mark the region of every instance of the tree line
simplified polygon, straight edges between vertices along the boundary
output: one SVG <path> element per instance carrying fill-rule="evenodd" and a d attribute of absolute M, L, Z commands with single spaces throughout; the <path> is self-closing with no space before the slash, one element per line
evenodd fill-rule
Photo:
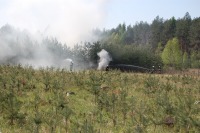
<path fill-rule="evenodd" d="M 136 53 L 135 51 L 139 46 L 143 48 L 139 50 L 140 52 L 139 57 L 144 56 L 144 53 L 147 52 L 149 58 L 149 54 L 154 56 L 156 56 L 150 59 L 156 59 L 157 64 L 161 63 L 165 66 L 169 67 L 182 68 L 190 68 L 188 67 L 199 68 L 200 66 L 200 17 L 192 19 L 188 12 L 181 18 L 175 19 L 175 17 L 170 18 L 165 20 L 158 16 L 153 20 L 151 24 L 141 21 L 132 26 L 133 25 L 120 24 L 115 28 L 107 30 L 95 30 L 94 33 L 99 36 L 100 42 L 108 47 L 116 47 L 114 49 L 119 46 L 118 56 L 125 50 L 125 54 L 119 62 L 115 59 L 116 63 L 121 62 L 123 58 L 127 58 L 124 61 L 130 58 L 134 58 L 132 54 L 127 55 L 130 49 L 134 49 L 131 53 Z M 136 59 L 131 62 L 125 62 L 128 63 L 145 66 L 141 63 L 138 64 Z M 143 63 L 148 60 L 146 59 L 141 61 Z M 155 61 L 151 63 L 149 64 L 155 63 Z"/>
<path fill-rule="evenodd" d="M 179 69 L 186 68 L 200 68 L 200 17 L 192 19 L 188 12 L 181 18 L 175 19 L 174 17 L 165 20 L 158 16 L 153 20 L 151 24 L 142 21 L 137 23 L 134 25 L 119 24 L 116 28 L 99 30 L 98 28 L 93 31 L 94 36 L 97 36 L 97 40 L 93 42 L 87 42 L 77 43 L 72 49 L 65 44 L 60 43 L 56 38 L 48 37 L 42 37 L 39 40 L 25 31 L 20 31 L 7 24 L 0 28 L 0 44 L 1 46 L 0 63 L 3 64 L 7 63 L 14 64 L 20 63 L 25 60 L 38 59 L 50 60 L 51 59 L 54 64 L 59 64 L 63 59 L 70 58 L 75 62 L 77 68 L 97 68 L 99 57 L 98 58 L 97 53 L 104 49 L 109 52 L 112 58 L 112 64 L 130 64 L 150 68 L 153 66 L 160 66 L 171 67 Z M 37 33 L 41 36 L 41 33 Z"/>

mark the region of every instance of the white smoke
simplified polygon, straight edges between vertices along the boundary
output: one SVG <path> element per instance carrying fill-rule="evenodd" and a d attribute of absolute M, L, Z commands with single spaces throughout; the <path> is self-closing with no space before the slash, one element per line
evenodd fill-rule
<path fill-rule="evenodd" d="M 88 69 L 90 66 L 91 68 L 90 61 L 84 59 L 78 54 L 76 49 L 72 50 L 65 45 L 65 47 L 54 38 L 45 37 L 39 33 L 38 32 L 37 36 L 30 33 L 26 30 L 27 31 L 22 31 L 13 27 L 9 25 L 6 25 L 0 28 L 0 64 L 8 64 L 15 65 L 20 64 L 23 66 L 30 66 L 30 64 L 33 68 L 48 67 L 63 68 L 72 71 L 72 69 L 75 70 L 79 70 Z"/>
<path fill-rule="evenodd" d="M 73 63 L 73 60 L 69 58 L 68 58 L 64 60 L 64 62 Z"/>
<path fill-rule="evenodd" d="M 108 3 L 113 0 L 9 0 L 4 2 L 0 2 L 0 17 L 1 15 L 0 24 L 0 44 L 0 64 L 7 62 L 14 62 L 13 64 L 31 65 L 36 68 L 40 67 L 53 66 L 57 67 L 58 65 L 62 64 L 63 59 L 68 58 L 73 58 L 73 62 L 76 62 L 74 67 L 78 67 L 81 69 L 86 66 L 86 68 L 89 63 L 81 62 L 75 57 L 66 54 L 62 59 L 55 57 L 55 54 L 44 44 L 44 40 L 48 35 L 48 39 L 54 37 L 62 44 L 72 47 L 76 44 L 82 41 L 92 41 L 94 36 L 91 34 L 92 30 L 96 28 L 103 27 L 106 19 L 107 13 L 107 7 Z M 7 27 L 3 25 L 8 24 Z M 35 47 L 36 44 L 39 47 Z M 14 27 L 10 27 L 10 25 Z"/>
<path fill-rule="evenodd" d="M 36 36 L 31 34 L 27 31 L 21 31 L 17 29 L 16 29 L 9 25 L 6 25 L 0 28 L 0 64 L 8 64 L 6 63 L 14 64 L 29 65 L 33 66 L 35 68 L 51 66 L 55 67 L 59 67 L 62 59 L 61 59 L 47 46 L 54 42 L 50 39 L 47 41 L 44 40 L 47 39 L 38 34 L 36 38 Z"/>
<path fill-rule="evenodd" d="M 70 70 L 71 65 L 73 65 L 73 60 L 69 58 L 65 59 L 61 62 L 60 68 L 61 66 L 61 68 L 65 68 L 69 70 Z"/>
<path fill-rule="evenodd" d="M 107 6 L 110 0 L 7 0 L 4 4 L 0 10 L 0 14 L 1 18 L 0 23 L 0 27 L 7 23 L 15 27 L 22 29 L 28 29 L 32 33 L 39 31 L 46 36 L 51 36 L 55 37 L 64 44 L 65 43 L 72 46 L 77 43 L 81 41 L 90 41 L 93 37 L 91 34 L 92 30 L 95 28 L 103 27 L 107 16 L 106 12 Z"/>
<path fill-rule="evenodd" d="M 106 68 L 109 64 L 110 61 L 112 61 L 112 59 L 108 52 L 105 50 L 103 49 L 98 53 L 97 54 L 100 58 L 98 65 L 98 68 L 96 69 L 101 70 L 107 69 Z"/>

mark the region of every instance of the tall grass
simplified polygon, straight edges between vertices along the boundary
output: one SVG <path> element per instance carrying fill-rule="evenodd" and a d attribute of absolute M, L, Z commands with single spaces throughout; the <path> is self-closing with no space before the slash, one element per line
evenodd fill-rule
<path fill-rule="evenodd" d="M 0 132 L 23 132 L 21 133 L 33 132 L 37 133 L 44 132 L 48 133 L 65 132 L 72 133 L 70 132 L 105 133 L 110 132 L 129 133 L 136 132 L 140 133 L 147 132 L 157 133 L 164 132 L 196 132 L 200 131 L 200 78 L 196 75 L 176 74 L 178 75 L 166 75 L 131 73 L 122 73 L 118 71 L 112 71 L 108 72 L 102 71 L 92 71 L 69 72 L 63 69 L 47 68 L 42 68 L 36 71 L 31 67 L 11 66 L 1 65 L 0 70 Z M 72 91 L 76 94 L 67 96 L 68 91 Z"/>

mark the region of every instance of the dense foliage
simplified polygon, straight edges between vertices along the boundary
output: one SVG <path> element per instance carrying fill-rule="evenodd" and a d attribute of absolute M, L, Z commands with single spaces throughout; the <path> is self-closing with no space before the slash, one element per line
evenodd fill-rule
<path fill-rule="evenodd" d="M 126 45 L 145 47 L 151 48 L 149 50 L 159 57 L 161 57 L 160 54 L 157 55 L 158 50 L 161 54 L 167 45 L 169 41 L 175 38 L 179 39 L 178 40 L 178 46 L 181 51 L 181 64 L 176 68 L 189 67 L 199 67 L 200 61 L 200 56 L 199 58 L 200 50 L 200 18 L 196 18 L 192 19 L 188 12 L 187 12 L 183 18 L 176 19 L 173 17 L 170 19 L 164 20 L 164 19 L 159 17 L 159 16 L 156 17 L 151 24 L 141 21 L 132 26 L 130 25 L 126 26 L 126 24 L 119 24 L 117 27 L 110 30 L 102 30 L 104 31 L 96 30 L 94 33 L 101 37 L 100 38 L 101 42 L 106 45 L 112 45 L 116 47 L 120 47 L 121 51 L 118 51 L 119 55 L 124 50 L 126 50 Z M 183 55 L 187 55 L 188 59 L 190 63 L 188 64 L 197 64 L 195 65 L 184 65 L 185 63 L 183 61 Z M 164 65 L 168 65 L 167 61 L 163 61 Z M 192 59 L 194 55 L 195 61 Z M 131 59 L 131 54 L 128 55 Z M 123 56 L 128 57 L 126 53 L 126 55 Z M 138 56 L 143 56 L 139 54 L 138 54 Z M 146 60 L 140 60 L 143 62 Z M 132 62 L 133 65 L 136 62 Z M 174 57 L 176 58 L 180 58 L 180 57 Z M 185 56 L 184 56 L 185 59 L 187 57 Z M 144 65 L 142 64 L 137 64 L 140 65 Z M 169 54 L 171 53 L 166 53 Z M 121 58 L 124 59 L 123 57 Z"/>
<path fill-rule="evenodd" d="M 151 133 L 185 132 L 198 132 L 200 129 L 200 103 L 199 99 L 200 95 L 199 89 L 200 83 L 199 73 L 195 73 L 175 75 L 156 75 L 133 73 L 123 73 L 116 71 L 111 72 L 99 71 L 92 71 L 70 72 L 63 69 L 48 68 L 35 70 L 31 67 L 22 68 L 20 65 L 14 66 L 0 65 L 0 132 L 8 132 L 33 133 L 46 132 L 50 133 L 63 132 L 68 132 L 73 133 L 77 132 L 90 133 L 117 132 L 131 133 L 135 132 L 142 133 L 147 132 Z M 76 95 L 67 95 L 67 92 L 72 92 Z"/>
<path fill-rule="evenodd" d="M 151 24 L 141 21 L 132 26 L 130 25 L 126 26 L 126 24 L 119 24 L 117 27 L 110 30 L 102 30 L 104 31 L 96 30 L 95 33 L 99 36 L 100 36 L 103 42 L 116 44 L 129 45 L 151 45 L 155 50 L 160 42 L 164 47 L 168 41 L 169 40 L 175 37 L 179 39 L 182 51 L 186 51 L 188 52 L 191 50 L 199 50 L 200 46 L 199 45 L 199 32 L 200 28 L 199 24 L 200 18 L 196 18 L 192 19 L 188 12 L 187 12 L 183 18 L 176 19 L 173 17 L 170 19 L 164 20 L 164 19 L 159 17 L 159 16 L 156 17 Z"/>
<path fill-rule="evenodd" d="M 94 42 L 77 43 L 73 48 L 68 47 L 67 44 L 60 43 L 56 38 L 44 37 L 42 33 L 38 33 L 36 36 L 31 34 L 26 31 L 21 31 L 12 27 L 13 26 L 7 25 L 0 28 L 0 63 L 3 64 L 7 63 L 14 64 L 22 64 L 25 62 L 35 64 L 44 64 L 44 66 L 61 66 L 63 60 L 68 58 L 73 59 L 76 69 L 95 68 L 97 67 L 99 58 L 96 54 L 103 49 L 109 52 L 113 60 L 112 61 L 113 64 L 130 64 L 149 68 L 154 65 L 164 65 L 167 67 L 174 67 L 179 69 L 186 68 L 200 68 L 200 18 L 191 19 L 190 13 L 186 13 L 184 17 L 176 19 L 173 17 L 170 19 L 165 20 L 157 16 L 151 24 L 141 21 L 132 26 L 133 25 L 120 24 L 115 28 L 107 30 L 94 30 L 94 34 L 98 39 Z M 168 55 L 172 56 L 170 58 L 174 57 L 175 61 L 170 62 L 166 61 Z M 177 43 L 173 43 L 171 40 L 177 39 Z M 170 47 L 175 50 L 169 50 L 169 45 L 171 45 Z M 172 51 L 177 52 L 178 50 L 178 53 L 171 54 Z M 179 60 L 177 64 L 177 59 Z"/>
<path fill-rule="evenodd" d="M 166 46 L 165 47 L 165 48 L 162 53 L 162 59 L 164 64 L 175 67 L 181 67 L 182 60 L 181 59 L 182 54 L 179 46 L 179 42 L 177 38 L 175 38 L 173 39 L 168 41 Z"/>

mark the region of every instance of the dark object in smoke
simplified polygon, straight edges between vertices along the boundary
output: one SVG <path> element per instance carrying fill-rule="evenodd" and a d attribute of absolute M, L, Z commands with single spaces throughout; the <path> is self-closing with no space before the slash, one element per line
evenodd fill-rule
<path fill-rule="evenodd" d="M 106 71 L 113 70 L 119 70 L 123 72 L 135 72 L 150 73 L 154 73 L 155 71 L 155 69 L 151 68 L 153 69 L 150 69 L 138 66 L 133 65 L 121 64 L 118 64 L 114 65 L 109 65 L 106 67 Z"/>

